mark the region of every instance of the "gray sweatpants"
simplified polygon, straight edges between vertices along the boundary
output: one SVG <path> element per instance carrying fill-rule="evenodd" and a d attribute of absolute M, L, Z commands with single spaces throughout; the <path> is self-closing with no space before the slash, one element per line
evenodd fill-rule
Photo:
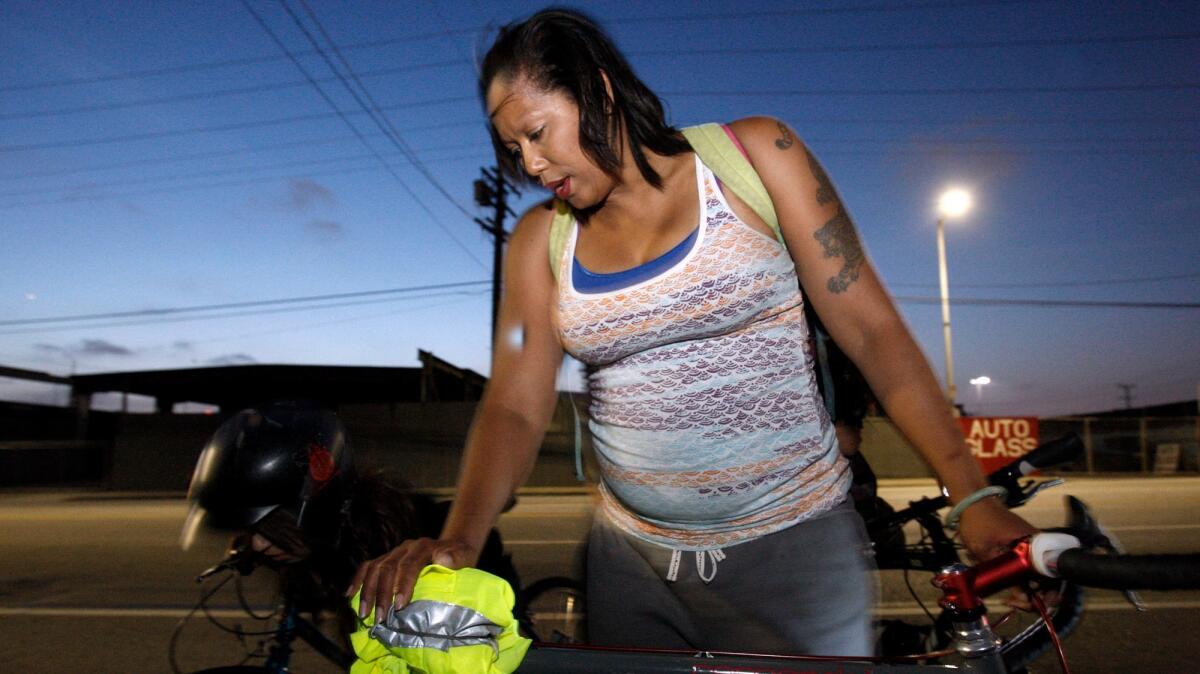
<path fill-rule="evenodd" d="M 853 656 L 874 654 L 871 611 L 877 595 L 873 559 L 865 529 L 851 502 L 847 501 L 828 512 L 774 534 L 723 549 L 724 557 L 713 571 L 711 555 L 705 558 L 704 576 L 713 578 L 707 584 L 701 579 L 695 552 L 682 552 L 675 582 L 667 581 L 673 551 L 626 535 L 603 517 L 598 517 L 590 533 L 587 563 L 587 602 L 589 642 L 602 645 L 741 651 L 767 653 Z"/>

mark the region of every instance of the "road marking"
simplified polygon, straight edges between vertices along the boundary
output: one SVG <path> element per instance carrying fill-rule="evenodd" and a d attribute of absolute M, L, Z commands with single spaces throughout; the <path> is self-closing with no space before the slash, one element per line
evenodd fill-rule
<path fill-rule="evenodd" d="M 204 614 L 200 610 L 192 608 L 111 608 L 77 607 L 0 607 L 0 617 L 88 617 L 111 618 L 131 617 L 138 618 L 183 618 L 194 614 L 200 619 Z M 219 618 L 247 618 L 248 614 L 243 609 L 209 609 L 206 614 Z M 270 611 L 269 607 L 255 608 L 263 614 Z"/>
<path fill-rule="evenodd" d="M 1168 524 L 1164 525 L 1140 525 L 1118 526 L 1106 526 L 1105 528 L 1111 531 L 1117 532 L 1128 531 L 1166 531 L 1177 530 L 1200 529 L 1200 524 Z"/>
<path fill-rule="evenodd" d="M 875 608 L 874 613 L 875 617 L 886 617 L 922 616 L 925 614 L 915 604 L 889 603 Z M 1137 611 L 1129 603 L 1122 601 L 1098 601 L 1094 602 L 1086 601 L 1084 607 L 1084 615 L 1088 612 Z M 1179 609 L 1190 610 L 1200 608 L 1200 600 L 1178 600 L 1176 601 L 1163 601 L 1146 604 L 1149 610 L 1162 609 Z M 994 614 L 1000 614 L 1008 611 L 1008 607 L 1000 603 L 995 603 L 988 601 L 986 606 Z M 931 602 L 929 607 L 932 612 L 937 609 L 936 603 Z"/>
<path fill-rule="evenodd" d="M 107 608 L 85 607 L 0 607 L 0 617 L 35 617 L 52 618 L 56 617 L 133 618 L 183 618 L 194 614 L 199 618 L 200 612 L 191 608 Z M 885 618 L 924 615 L 916 605 L 890 603 L 876 608 L 873 613 L 876 617 Z M 1086 602 L 1084 612 L 1135 611 L 1128 603 L 1116 601 Z M 1169 610 L 1173 609 L 1192 610 L 1200 608 L 1200 600 L 1158 601 L 1148 604 L 1149 609 Z M 246 612 L 240 609 L 209 609 L 208 614 L 220 618 L 247 618 Z M 1006 608 L 1001 605 L 993 607 L 988 603 L 993 612 L 1003 612 Z M 270 608 L 262 607 L 254 609 L 266 612 Z"/>

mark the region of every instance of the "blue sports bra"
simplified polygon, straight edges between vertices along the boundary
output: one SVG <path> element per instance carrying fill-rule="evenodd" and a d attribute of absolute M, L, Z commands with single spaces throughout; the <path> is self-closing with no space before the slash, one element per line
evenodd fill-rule
<path fill-rule="evenodd" d="M 698 237 L 699 228 L 696 228 L 682 241 L 670 250 L 652 260 L 629 269 L 611 273 L 594 273 L 584 268 L 577 258 L 573 258 L 573 268 L 572 279 L 574 288 L 577 292 L 588 294 L 608 292 L 628 287 L 654 277 L 670 268 L 688 254 Z"/>

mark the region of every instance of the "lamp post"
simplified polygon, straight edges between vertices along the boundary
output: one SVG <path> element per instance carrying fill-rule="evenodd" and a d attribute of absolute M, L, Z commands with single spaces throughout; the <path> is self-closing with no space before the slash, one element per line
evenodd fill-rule
<path fill-rule="evenodd" d="M 970 379 L 969 382 L 971 385 L 975 386 L 977 394 L 977 400 L 981 400 L 982 396 L 982 387 L 991 383 L 991 378 L 986 375 Z"/>
<path fill-rule="evenodd" d="M 940 197 L 938 206 L 939 214 L 937 221 L 937 241 L 939 261 L 939 273 L 943 330 L 945 347 L 946 377 L 946 396 L 953 408 L 957 396 L 957 392 L 954 380 L 948 290 L 948 276 L 945 249 L 945 219 L 963 216 L 971 206 L 971 195 L 962 189 L 952 189 L 947 191 Z"/>

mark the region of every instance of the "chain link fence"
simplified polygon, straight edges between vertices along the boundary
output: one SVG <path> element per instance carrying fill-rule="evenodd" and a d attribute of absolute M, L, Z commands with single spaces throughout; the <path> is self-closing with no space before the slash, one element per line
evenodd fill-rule
<path fill-rule="evenodd" d="M 1043 442 L 1070 432 L 1076 433 L 1083 439 L 1085 446 L 1084 456 L 1072 464 L 1065 466 L 1059 470 L 1092 474 L 1117 473 L 1160 474 L 1200 474 L 1200 459 L 1197 454 L 1200 443 L 1200 417 L 1105 417 L 1053 417 L 1040 419 L 1040 434 Z"/>

